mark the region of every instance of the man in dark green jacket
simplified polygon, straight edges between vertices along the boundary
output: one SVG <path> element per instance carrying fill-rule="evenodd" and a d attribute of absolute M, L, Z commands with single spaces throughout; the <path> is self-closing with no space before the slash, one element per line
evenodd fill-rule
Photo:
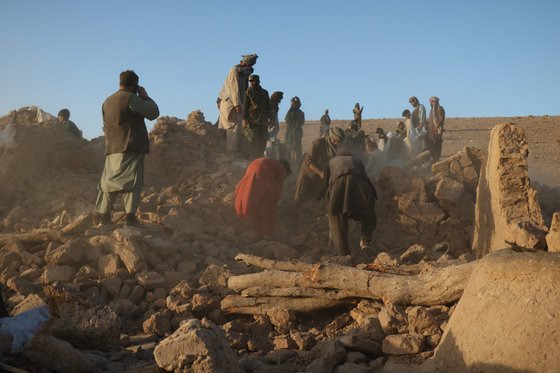
<path fill-rule="evenodd" d="M 70 111 L 67 109 L 61 109 L 58 114 L 57 119 L 60 126 L 67 131 L 72 134 L 80 138 L 82 137 L 82 132 L 76 125 L 73 121 L 69 120 L 70 116 Z"/>
<path fill-rule="evenodd" d="M 144 119 L 155 120 L 159 115 L 159 110 L 157 105 L 148 95 L 145 89 L 138 85 L 139 78 L 134 71 L 128 70 L 120 73 L 120 89 L 106 99 L 102 106 L 105 138 L 106 156 L 105 164 L 100 183 L 95 209 L 95 223 L 109 223 L 114 203 L 118 195 L 122 194 L 126 213 L 125 226 L 138 224 L 135 215 L 140 201 L 144 172 L 144 156 L 149 153 L 149 141 L 148 134 Z"/>
<path fill-rule="evenodd" d="M 249 80 L 250 86 L 247 90 L 246 95 L 244 112 L 243 127 L 245 131 L 245 135 L 249 143 L 251 160 L 263 157 L 268 137 L 268 128 L 271 109 L 271 104 L 268 92 L 260 86 L 260 79 L 258 75 L 250 75 Z"/>

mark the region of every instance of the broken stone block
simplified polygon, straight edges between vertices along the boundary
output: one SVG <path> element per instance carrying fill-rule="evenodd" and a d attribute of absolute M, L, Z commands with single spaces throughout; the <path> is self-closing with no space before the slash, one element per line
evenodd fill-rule
<path fill-rule="evenodd" d="M 297 347 L 296 343 L 295 343 L 289 335 L 281 335 L 276 337 L 275 337 L 273 341 L 274 350 L 276 351 L 284 349 L 293 349 Z"/>
<path fill-rule="evenodd" d="M 140 310 L 139 306 L 133 303 L 128 299 L 115 299 L 111 304 L 116 314 L 120 316 L 131 317 L 135 316 Z"/>
<path fill-rule="evenodd" d="M 159 287 L 164 286 L 166 281 L 164 277 L 160 274 L 156 272 L 152 271 L 143 271 L 136 274 L 135 278 L 138 284 L 149 290 L 153 290 Z"/>
<path fill-rule="evenodd" d="M 311 333 L 299 332 L 291 332 L 291 336 L 294 341 L 299 349 L 300 350 L 308 351 L 316 345 L 316 340 L 315 336 Z"/>
<path fill-rule="evenodd" d="M 98 270 L 102 277 L 107 277 L 116 275 L 118 271 L 119 267 L 119 256 L 115 254 L 107 254 L 107 255 L 100 257 L 98 261 Z"/>
<path fill-rule="evenodd" d="M 266 311 L 266 316 L 267 315 L 271 323 L 279 333 L 284 334 L 289 333 L 291 325 L 295 322 L 295 315 L 293 311 L 284 309 L 277 307 L 273 307 Z"/>
<path fill-rule="evenodd" d="M 306 372 L 320 373 L 325 372 L 332 372 L 336 366 L 340 365 L 343 362 L 346 355 L 346 350 L 342 344 L 338 339 L 334 339 L 323 342 L 314 347 L 311 351 L 317 358 L 306 367 Z"/>
<path fill-rule="evenodd" d="M 409 307 L 406 311 L 408 322 L 408 329 L 410 333 L 414 333 L 419 334 L 426 336 L 441 333 L 438 323 L 435 318 L 432 314 L 428 312 L 426 308 L 419 306 L 414 307 Z"/>
<path fill-rule="evenodd" d="M 81 263 L 84 257 L 85 253 L 85 249 L 79 241 L 74 240 L 69 242 L 68 242 L 45 254 L 45 261 L 52 265 L 76 265 Z"/>
<path fill-rule="evenodd" d="M 91 361 L 79 350 L 75 348 L 68 342 L 49 335 L 39 335 L 34 336 L 26 346 L 23 352 L 24 356 L 36 364 L 54 371 L 65 372 L 93 372 L 95 369 Z"/>
<path fill-rule="evenodd" d="M 147 267 L 141 247 L 133 236 L 121 237 L 121 243 L 117 245 L 113 248 L 116 255 L 117 254 L 127 269 L 129 273 L 134 274 L 138 272 L 144 271 Z"/>
<path fill-rule="evenodd" d="M 421 352 L 423 348 L 424 344 L 424 336 L 417 334 L 395 334 L 386 336 L 382 343 L 382 351 L 386 354 L 395 355 L 416 354 Z"/>
<path fill-rule="evenodd" d="M 158 312 L 153 314 L 147 319 L 142 323 L 144 333 L 149 334 L 155 334 L 159 336 L 163 336 L 170 331 L 171 324 L 170 322 L 169 315 L 167 315 L 163 312 Z"/>
<path fill-rule="evenodd" d="M 547 229 L 545 225 L 535 190 L 531 188 L 528 173 L 527 161 L 529 152 L 527 138 L 523 130 L 518 126 L 512 123 L 504 123 L 493 128 L 491 132 L 487 158 L 481 174 L 476 194 L 477 198 L 475 210 L 475 224 L 472 247 L 478 259 L 490 252 L 503 249 L 515 245 L 525 248 L 537 249 L 544 248 Z"/>
<path fill-rule="evenodd" d="M 365 363 L 367 360 L 366 356 L 364 353 L 356 351 L 350 351 L 346 353 L 345 362 L 348 362 L 346 363 L 360 364 Z"/>
<path fill-rule="evenodd" d="M 202 320 L 192 319 L 182 323 L 180 327 L 170 336 L 159 343 L 154 350 L 154 355 L 156 362 L 160 368 L 167 370 L 181 370 L 197 372 L 238 373 L 240 370 L 235 354 L 229 345 L 223 331 L 208 320 Z"/>
<path fill-rule="evenodd" d="M 200 318 L 206 316 L 214 310 L 219 309 L 220 307 L 221 297 L 212 296 L 209 294 L 193 294 L 191 301 L 192 307 L 192 311 L 194 315 Z"/>
<path fill-rule="evenodd" d="M 209 265 L 201 276 L 199 280 L 200 285 L 206 285 L 212 288 L 227 287 L 227 279 L 233 274 L 228 269 L 221 266 L 213 265 Z"/>
<path fill-rule="evenodd" d="M 9 279 L 6 284 L 8 288 L 22 295 L 27 296 L 36 292 L 35 291 L 33 284 L 31 282 L 24 279 L 16 276 Z"/>
<path fill-rule="evenodd" d="M 142 286 L 138 285 L 135 285 L 132 289 L 132 290 L 128 298 L 129 300 L 135 304 L 136 304 L 142 300 L 145 296 L 145 290 Z"/>
<path fill-rule="evenodd" d="M 381 327 L 384 333 L 387 335 L 407 332 L 408 328 L 408 324 L 406 318 L 406 316 L 402 307 L 392 304 L 388 304 L 379 312 L 378 316 Z"/>
<path fill-rule="evenodd" d="M 368 338 L 359 334 L 359 332 L 354 331 L 352 333 L 338 337 L 343 346 L 349 349 L 361 352 L 371 356 L 377 356 L 381 354 L 381 344 L 374 340 Z"/>
<path fill-rule="evenodd" d="M 50 287 L 45 290 L 46 296 L 51 314 L 51 317 L 44 327 L 45 334 L 46 333 L 69 342 L 76 348 L 106 351 L 120 348 L 120 340 L 121 323 L 118 316 L 110 306 L 93 304 L 84 299 L 72 296 L 70 293 Z"/>
<path fill-rule="evenodd" d="M 44 269 L 41 280 L 45 284 L 51 284 L 58 281 L 63 283 L 67 283 L 72 282 L 75 272 L 74 268 L 66 265 L 62 266 L 52 265 L 47 265 Z"/>
<path fill-rule="evenodd" d="M 44 306 L 45 304 L 44 300 L 39 295 L 34 293 L 29 295 L 22 301 L 15 306 L 12 311 L 12 316 L 15 316 L 19 314 L 27 311 L 37 307 Z"/>
<path fill-rule="evenodd" d="M 552 222 L 549 231 L 546 237 L 547 246 L 549 252 L 560 252 L 560 212 L 553 213 Z"/>
<path fill-rule="evenodd" d="M 116 297 L 119 295 L 121 286 L 122 284 L 122 279 L 119 277 L 114 276 L 116 277 L 108 277 L 101 280 L 100 283 L 109 293 L 111 296 Z"/>

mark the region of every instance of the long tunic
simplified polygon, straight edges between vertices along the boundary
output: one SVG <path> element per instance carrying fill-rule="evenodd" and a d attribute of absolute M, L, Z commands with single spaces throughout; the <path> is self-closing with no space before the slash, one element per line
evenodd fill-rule
<path fill-rule="evenodd" d="M 430 112 L 428 122 L 428 138 L 433 142 L 441 141 L 443 133 L 443 128 L 445 117 L 445 111 L 443 107 L 439 105 L 439 102 L 435 102 Z"/>
<path fill-rule="evenodd" d="M 288 111 L 285 117 L 286 125 L 286 131 L 285 140 L 286 146 L 288 153 L 296 152 L 298 157 L 301 155 L 301 147 L 303 131 L 302 127 L 305 122 L 305 115 L 303 111 L 298 108 L 291 107 Z"/>
<path fill-rule="evenodd" d="M 418 104 L 414 109 L 411 115 L 412 126 L 415 127 L 425 127 L 426 123 L 426 113 L 424 105 L 420 104 Z"/>
<path fill-rule="evenodd" d="M 328 150 L 329 148 L 328 141 L 324 136 L 313 141 L 311 148 L 304 156 L 304 157 L 296 183 L 294 195 L 294 199 L 297 203 L 301 203 L 311 199 L 317 199 L 321 197 L 321 192 L 324 191 L 327 185 L 327 181 L 323 179 L 310 168 L 311 163 L 320 170 L 326 172 L 328 168 L 328 163 L 330 158 Z"/>
<path fill-rule="evenodd" d="M 337 215 L 344 214 L 351 218 L 355 216 L 366 216 L 374 214 L 374 204 L 377 197 L 375 189 L 365 171 L 363 164 L 358 158 L 351 156 L 335 156 L 329 162 L 329 185 L 327 194 L 328 202 L 328 211 L 329 215 Z"/>
<path fill-rule="evenodd" d="M 229 72 L 219 93 L 218 97 L 220 100 L 219 108 L 220 114 L 218 127 L 224 129 L 229 129 L 235 126 L 239 122 L 240 117 L 234 109 L 236 106 L 243 107 L 246 92 L 248 85 L 248 80 L 242 72 L 242 68 L 238 65 L 235 65 Z"/>
<path fill-rule="evenodd" d="M 259 158 L 250 163 L 243 178 L 239 182 L 236 187 L 235 194 L 235 209 L 238 216 L 242 218 L 249 217 L 252 221 L 256 230 L 261 234 L 268 234 L 274 229 L 277 205 L 282 195 L 283 185 L 286 175 L 285 169 L 278 161 L 267 158 Z"/>

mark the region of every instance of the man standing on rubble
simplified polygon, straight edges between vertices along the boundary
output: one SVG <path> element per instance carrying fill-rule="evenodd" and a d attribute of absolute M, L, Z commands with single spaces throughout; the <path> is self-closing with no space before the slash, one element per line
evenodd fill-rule
<path fill-rule="evenodd" d="M 427 134 L 425 137 L 426 148 L 431 152 L 433 162 L 437 162 L 440 158 L 442 149 L 445 114 L 444 107 L 440 106 L 438 97 L 432 96 L 429 101 L 431 106 L 428 122 L 428 129 Z"/>
<path fill-rule="evenodd" d="M 326 109 L 323 116 L 320 119 L 320 124 L 321 122 L 320 129 L 320 137 L 324 137 L 327 134 L 331 124 L 331 118 L 330 118 L 328 109 Z"/>
<path fill-rule="evenodd" d="M 367 250 L 371 245 L 373 232 L 376 226 L 375 201 L 377 197 L 375 189 L 367 175 L 363 164 L 359 158 L 352 156 L 350 152 L 341 149 L 329 162 L 329 181 L 327 193 L 327 209 L 331 242 L 339 255 L 346 255 L 350 254 L 348 239 L 348 218 L 361 222 L 361 232 L 360 249 Z"/>
<path fill-rule="evenodd" d="M 296 96 L 291 99 L 291 106 L 286 114 L 285 119 L 286 124 L 285 141 L 288 154 L 288 160 L 298 165 L 301 160 L 302 154 L 302 146 L 303 126 L 305 122 L 305 115 L 301 109 L 301 100 Z"/>
<path fill-rule="evenodd" d="M 242 55 L 242 60 L 229 71 L 222 88 L 218 96 L 218 105 L 220 114 L 218 127 L 226 130 L 227 142 L 227 150 L 231 152 L 240 151 L 243 135 L 241 125 L 243 117 L 243 109 L 245 100 L 245 96 L 248 86 L 248 78 L 254 71 L 253 67 L 258 57 L 256 54 Z"/>
<path fill-rule="evenodd" d="M 105 164 L 99 185 L 99 191 L 94 211 L 94 223 L 99 224 L 110 223 L 113 206 L 118 195 L 122 195 L 126 214 L 125 221 L 125 226 L 138 224 L 135 215 L 140 202 L 144 172 L 144 156 L 149 153 L 149 138 L 144 119 L 155 120 L 159 115 L 159 110 L 157 105 L 148 95 L 145 89 L 139 85 L 139 77 L 134 71 L 128 70 L 120 73 L 120 89 L 104 101 L 102 108 L 105 138 L 106 157 Z"/>
<path fill-rule="evenodd" d="M 250 86 L 247 90 L 243 114 L 243 126 L 245 134 L 249 144 L 250 159 L 252 160 L 263 157 L 268 137 L 268 130 L 271 107 L 271 103 L 268 92 L 260 86 L 260 77 L 257 75 L 250 75 L 249 80 Z"/>
<path fill-rule="evenodd" d="M 418 100 L 415 96 L 409 98 L 409 102 L 413 107 L 414 109 L 411 116 L 411 123 L 413 127 L 419 129 L 417 130 L 422 130 L 426 125 L 426 113 L 424 105 L 420 104 Z"/>
<path fill-rule="evenodd" d="M 250 163 L 243 178 L 239 182 L 236 187 L 235 194 L 235 207 L 237 215 L 241 218 L 249 217 L 257 232 L 262 235 L 266 235 L 271 233 L 274 227 L 275 222 L 277 205 L 282 195 L 284 181 L 291 172 L 290 164 L 283 158 L 280 161 L 268 158 L 259 158 Z"/>

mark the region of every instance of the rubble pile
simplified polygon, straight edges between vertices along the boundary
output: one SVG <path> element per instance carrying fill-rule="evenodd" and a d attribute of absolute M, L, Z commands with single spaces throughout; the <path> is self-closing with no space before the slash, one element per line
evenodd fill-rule
<path fill-rule="evenodd" d="M 377 206 L 378 226 L 374 236 L 374 256 L 336 257 L 328 247 L 328 228 L 323 207 L 316 201 L 307 202 L 295 215 L 290 200 L 295 174 L 287 182 L 274 235 L 263 238 L 254 232 L 247 221 L 240 221 L 233 212 L 234 189 L 248 164 L 226 153 L 224 135 L 205 120 L 201 111 L 194 111 L 185 120 L 161 116 L 150 133 L 151 153 L 146 159 L 146 180 L 138 215 L 144 229 L 122 228 L 123 211 L 113 213 L 113 225 L 92 227 L 91 212 L 103 163 L 104 146 L 101 138 L 90 142 L 66 136 L 54 127 L 15 123 L 5 125 L 0 140 L 0 179 L 15 181 L 0 191 L 0 282 L 12 318 L 47 304 L 50 317 L 19 352 L 0 328 L 0 350 L 7 365 L 32 368 L 39 365 L 57 371 L 152 371 L 239 372 L 244 371 L 375 372 L 408 364 L 416 366 L 432 356 L 458 307 L 457 303 L 476 264 L 470 250 L 478 181 L 485 154 L 470 147 L 432 166 L 433 175 L 426 179 L 395 168 L 385 169 L 379 177 Z M 25 150 L 31 145 L 37 150 L 31 154 Z"/>

